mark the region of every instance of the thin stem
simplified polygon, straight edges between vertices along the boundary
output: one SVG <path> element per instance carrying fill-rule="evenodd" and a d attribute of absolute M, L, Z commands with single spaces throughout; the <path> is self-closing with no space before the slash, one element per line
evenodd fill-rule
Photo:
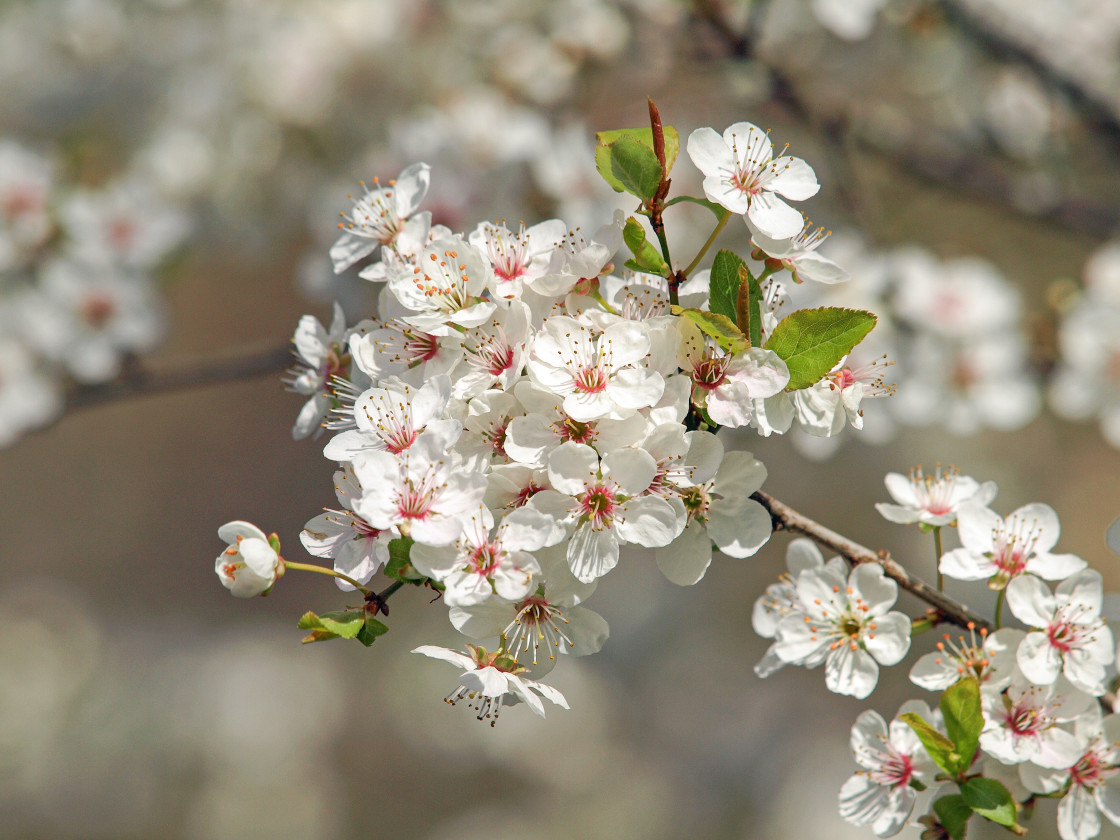
<path fill-rule="evenodd" d="M 383 590 L 377 594 L 377 598 L 384 602 L 386 600 L 392 595 L 404 586 L 405 582 L 400 580 L 396 580 Z"/>
<path fill-rule="evenodd" d="M 317 573 L 327 575 L 338 578 L 347 582 L 366 595 L 370 594 L 371 590 L 364 586 L 354 579 L 346 575 L 326 567 L 310 564 L 301 563 L 285 560 L 284 563 L 286 569 L 293 569 Z M 401 582 L 397 582 L 398 588 Z M 388 588 L 392 589 L 392 585 Z"/>
<path fill-rule="evenodd" d="M 965 606 L 954 601 L 921 580 L 911 575 L 884 550 L 876 551 L 861 545 L 813 520 L 766 493 L 758 491 L 750 497 L 764 506 L 769 513 L 775 530 L 783 530 L 808 536 L 820 544 L 835 551 L 855 565 L 866 563 L 877 563 L 883 567 L 886 576 L 897 582 L 900 587 L 934 607 L 942 619 L 968 629 L 970 621 L 977 629 L 993 630 L 992 624 Z"/>
<path fill-rule="evenodd" d="M 589 296 L 603 307 L 605 311 L 613 315 L 620 315 L 603 297 L 600 291 L 596 288 Z"/>
<path fill-rule="evenodd" d="M 698 265 L 728 222 L 732 214 L 728 211 L 722 219 L 718 222 L 713 231 L 694 258 L 689 264 L 681 273 L 687 277 Z"/>
<path fill-rule="evenodd" d="M 935 551 L 935 567 L 937 570 L 937 588 L 939 592 L 944 592 L 944 576 L 940 571 L 939 565 L 942 554 L 941 527 L 936 525 L 933 529 Z"/>
<path fill-rule="evenodd" d="M 1002 608 L 1005 596 L 1006 588 L 1002 588 L 998 592 L 994 615 L 995 626 L 998 631 L 1002 626 Z"/>

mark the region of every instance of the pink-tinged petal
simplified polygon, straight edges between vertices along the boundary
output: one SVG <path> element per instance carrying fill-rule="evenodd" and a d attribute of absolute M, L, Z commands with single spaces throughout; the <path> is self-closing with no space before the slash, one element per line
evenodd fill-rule
<path fill-rule="evenodd" d="M 776 192 L 791 200 L 804 200 L 816 195 L 820 188 L 816 175 L 811 166 L 802 159 L 789 156 L 784 156 L 774 160 L 771 166 L 778 173 L 766 186 Z"/>
<path fill-rule="evenodd" d="M 876 630 L 868 632 L 864 640 L 864 646 L 879 664 L 886 666 L 894 665 L 901 661 L 909 651 L 911 643 L 910 631 L 911 625 L 909 618 L 900 612 L 892 612 L 875 620 Z"/>
<path fill-rule="evenodd" d="M 665 577 L 673 583 L 682 586 L 691 586 L 703 577 L 711 561 L 712 555 L 712 543 L 703 527 L 692 521 L 672 543 L 655 551 L 655 561 Z"/>
<path fill-rule="evenodd" d="M 614 529 L 620 539 L 626 542 L 652 548 L 663 547 L 672 542 L 683 528 L 683 521 L 678 518 L 677 511 L 665 499 L 650 495 L 630 499 L 620 506 Z"/>
<path fill-rule="evenodd" d="M 1047 580 L 1062 580 L 1087 568 L 1087 562 L 1081 558 L 1071 554 L 1052 554 L 1047 553 L 1033 555 L 1026 564 L 1026 570 Z"/>
<path fill-rule="evenodd" d="M 720 176 L 722 172 L 728 174 L 735 169 L 736 162 L 729 145 L 720 134 L 710 127 L 703 127 L 692 131 L 686 143 L 686 151 L 696 167 L 707 176 Z"/>
<path fill-rule="evenodd" d="M 986 507 L 970 502 L 961 505 L 958 511 L 959 538 L 964 548 L 976 554 L 982 554 L 993 550 L 993 533 L 1003 529 L 1004 523 L 1000 516 Z M 979 579 L 977 578 L 957 578 L 961 579 Z"/>
<path fill-rule="evenodd" d="M 768 512 L 759 504 L 748 498 L 727 498 L 714 501 L 709 510 L 708 534 L 712 542 L 726 555 L 740 559 L 752 556 L 769 540 L 772 532 L 772 520 Z"/>
<path fill-rule="evenodd" d="M 749 425 L 752 415 L 751 393 L 747 384 L 742 382 L 727 381 L 716 389 L 708 393 L 704 406 L 708 414 L 717 425 L 732 428 L 740 428 Z"/>
<path fill-rule="evenodd" d="M 597 453 L 589 446 L 568 441 L 555 448 L 548 459 L 549 480 L 553 487 L 560 492 L 573 496 L 581 494 L 588 485 L 592 484 L 597 480 L 599 469 L 599 459 Z"/>
<path fill-rule="evenodd" d="M 798 234 L 804 226 L 804 220 L 801 213 L 784 202 L 773 193 L 761 192 L 752 196 L 747 212 L 747 216 L 761 232 L 776 239 L 790 238 Z"/>
<path fill-rule="evenodd" d="M 997 570 L 990 559 L 976 555 L 966 548 L 960 548 L 943 554 L 939 563 L 939 571 L 943 574 L 957 580 L 970 581 L 989 579 Z"/>
<path fill-rule="evenodd" d="M 580 582 L 589 583 L 603 576 L 617 565 L 619 553 L 618 537 L 611 529 L 595 530 L 587 524 L 577 528 L 570 538 L 567 549 L 567 560 L 572 573 Z"/>
<path fill-rule="evenodd" d="M 1029 627 L 1043 629 L 1049 625 L 1054 616 L 1056 606 L 1054 596 L 1049 587 L 1034 575 L 1023 574 L 1009 582 L 1006 591 L 1007 603 L 1014 616 Z"/>
<path fill-rule="evenodd" d="M 830 285 L 848 281 L 851 277 L 849 272 L 832 261 L 814 252 L 810 252 L 802 255 L 794 261 L 793 268 L 796 279 L 800 281 L 807 281 Z"/>
<path fill-rule="evenodd" d="M 428 645 L 424 645 L 414 649 L 410 652 L 417 653 L 455 665 L 465 670 L 473 670 L 476 666 L 474 660 L 469 656 L 460 652 L 436 646 Z"/>
<path fill-rule="evenodd" d="M 218 529 L 218 537 L 233 546 L 237 545 L 239 539 L 257 539 L 267 542 L 267 536 L 257 526 L 245 521 L 232 521 L 225 524 Z"/>
<path fill-rule="evenodd" d="M 1061 653 L 1049 643 L 1046 632 L 1034 632 L 1028 634 L 1020 644 L 1017 651 L 1017 662 L 1021 671 L 1032 682 L 1039 685 L 1049 685 L 1055 682 L 1062 669 L 1062 660 Z"/>
<path fill-rule="evenodd" d="M 862 649 L 852 650 L 851 645 L 841 644 L 829 653 L 825 664 L 826 687 L 832 692 L 861 699 L 865 698 L 871 694 L 877 683 L 879 668 L 872 656 Z"/>
<path fill-rule="evenodd" d="M 750 198 L 747 193 L 732 184 L 727 175 L 712 175 L 705 178 L 702 185 L 706 198 L 722 206 L 732 213 L 740 215 L 748 211 L 750 204 Z"/>
<path fill-rule="evenodd" d="M 1057 823 L 1060 837 L 1064 840 L 1090 840 L 1100 834 L 1102 820 L 1092 791 L 1080 785 L 1074 785 L 1058 805 Z"/>

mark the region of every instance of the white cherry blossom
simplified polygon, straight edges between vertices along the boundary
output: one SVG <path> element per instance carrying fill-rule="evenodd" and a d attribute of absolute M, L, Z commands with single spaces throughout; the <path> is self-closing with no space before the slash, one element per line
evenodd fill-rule
<path fill-rule="evenodd" d="M 962 547 L 945 553 L 940 560 L 939 569 L 945 575 L 964 581 L 988 579 L 990 588 L 1002 589 L 1014 578 L 1025 573 L 1035 574 L 1047 580 L 1061 580 L 1085 568 L 1085 561 L 1071 554 L 1051 554 L 1061 532 L 1057 515 L 1049 505 L 1034 503 L 1019 508 L 1004 519 L 980 503 L 968 502 L 960 505 L 958 513 L 958 526 Z"/>
<path fill-rule="evenodd" d="M 388 278 L 388 287 L 400 302 L 414 314 L 405 315 L 402 320 L 413 327 L 433 335 L 449 335 L 455 327 L 476 327 L 487 321 L 496 309 L 495 303 L 481 299 L 489 272 L 484 259 L 477 250 L 459 237 L 437 239 L 423 249 L 414 266 Z"/>
<path fill-rule="evenodd" d="M 748 226 L 752 231 L 752 243 L 768 259 L 767 266 L 775 266 L 789 270 L 796 284 L 806 280 L 826 284 L 842 283 L 850 279 L 850 274 L 834 262 L 817 252 L 817 248 L 830 236 L 831 232 L 819 227 L 815 228 L 806 219 L 804 228 L 792 238 L 772 239 L 756 227 L 748 218 Z"/>
<path fill-rule="evenodd" d="M 1091 696 L 1080 691 L 1060 676 L 1051 685 L 1041 686 L 1035 684 L 1018 671 L 1004 691 L 982 690 L 981 697 L 985 723 L 980 736 L 980 748 L 1004 764 L 1017 764 L 1027 761 L 1049 769 L 1069 768 L 1083 752 L 1078 739 L 1061 725 L 1075 720 L 1095 702 Z"/>
<path fill-rule="evenodd" d="M 930 691 L 943 691 L 965 676 L 974 677 L 984 689 L 999 690 L 1008 684 L 1015 670 L 1017 649 L 1025 634 L 1021 630 L 1005 628 L 990 634 L 984 627 L 977 632 L 970 622 L 968 638 L 961 634 L 954 640 L 951 634 L 945 633 L 937 644 L 937 650 L 921 657 L 910 670 L 910 679 L 917 685 Z"/>
<path fill-rule="evenodd" d="M 879 665 L 893 665 L 901 661 L 910 648 L 910 620 L 904 613 L 890 610 L 897 598 L 898 584 L 886 577 L 879 564 L 863 564 L 855 568 L 847 578 L 835 568 L 826 567 L 802 571 L 797 580 L 797 595 L 805 610 L 804 615 L 790 614 L 779 623 L 774 653 L 785 662 L 813 668 L 825 663 L 827 688 L 831 691 L 863 699 L 873 691 L 878 679 Z"/>
<path fill-rule="evenodd" d="M 264 533 L 256 526 L 244 521 L 231 521 L 218 528 L 218 536 L 230 545 L 215 560 L 215 571 L 221 582 L 235 597 L 246 598 L 266 593 L 275 584 L 280 558 Z"/>
<path fill-rule="evenodd" d="M 333 405 L 333 378 L 345 374 L 349 365 L 344 352 L 347 345 L 347 332 L 344 314 L 340 305 L 335 302 L 331 325 L 326 329 L 314 315 L 305 315 L 300 319 L 293 337 L 293 352 L 296 361 L 286 374 L 285 383 L 288 389 L 309 398 L 300 411 L 292 430 L 293 439 L 302 439 L 319 430 L 321 423 Z"/>
<path fill-rule="evenodd" d="M 555 218 L 526 228 L 523 222 L 516 233 L 510 231 L 503 222 L 498 223 L 482 222 L 468 237 L 469 243 L 481 251 L 489 261 L 493 275 L 487 286 L 496 298 L 515 299 L 521 296 L 523 288 L 545 274 L 549 266 L 552 253 L 565 236 L 566 229 L 563 221 Z"/>
<path fill-rule="evenodd" d="M 1115 646 L 1112 633 L 1101 616 L 1102 597 L 1102 577 L 1098 571 L 1086 569 L 1064 580 L 1054 592 L 1035 575 L 1023 574 L 1010 581 L 1006 591 L 1008 605 L 1015 617 L 1032 629 L 1018 647 L 1017 659 L 1020 669 L 1033 682 L 1040 685 L 1052 684 L 1061 673 L 1077 688 L 1097 697 L 1105 693 L 1106 668 L 1115 659 Z"/>
<path fill-rule="evenodd" d="M 545 717 L 542 697 L 566 709 L 568 705 L 562 694 L 552 686 L 520 676 L 528 669 L 518 665 L 515 659 L 499 651 L 489 653 L 483 648 L 467 645 L 471 655 L 436 646 L 424 645 L 411 651 L 447 662 L 463 670 L 460 680 L 460 686 L 444 699 L 453 706 L 465 698 L 470 708 L 477 709 L 477 720 L 490 722 L 491 727 L 497 722 L 502 706 L 522 701 L 537 715 Z"/>
<path fill-rule="evenodd" d="M 367 188 L 364 194 L 356 200 L 349 216 L 343 214 L 343 221 L 338 225 L 343 232 L 330 250 L 335 272 L 341 272 L 370 254 L 379 246 L 404 246 L 405 250 L 422 245 L 427 236 L 430 214 L 424 213 L 411 219 L 427 192 L 430 181 L 430 167 L 425 163 L 416 163 L 402 171 L 398 177 L 384 186 L 375 178 L 373 188 Z"/>
<path fill-rule="evenodd" d="M 708 198 L 735 213 L 745 214 L 758 230 L 771 238 L 780 240 L 795 236 L 802 230 L 804 222 L 801 214 L 783 201 L 779 196 L 793 200 L 804 200 L 816 194 L 819 188 L 815 173 L 803 159 L 783 155 L 775 158 L 768 133 L 751 123 L 738 122 L 725 129 L 722 136 L 710 127 L 697 128 L 688 138 L 686 149 L 693 162 L 705 176 L 703 187 Z"/>
<path fill-rule="evenodd" d="M 939 464 L 933 475 L 925 475 L 920 467 L 911 470 L 909 477 L 896 473 L 888 473 L 885 479 L 886 487 L 896 504 L 876 503 L 876 510 L 889 521 L 900 524 L 918 523 L 934 527 L 941 527 L 955 522 L 960 504 L 971 501 L 987 507 L 994 499 L 998 490 L 997 485 L 990 481 L 981 484 L 970 477 L 961 475 L 954 467 L 944 471 Z"/>
<path fill-rule="evenodd" d="M 862 768 L 843 785 L 839 794 L 840 817 L 855 825 L 870 825 L 877 837 L 893 837 L 905 826 L 917 800 L 917 790 L 911 786 L 911 782 L 930 783 L 939 770 L 925 750 L 912 728 L 899 717 L 905 713 L 916 713 L 931 724 L 935 719 L 927 704 L 919 701 L 909 701 L 901 707 L 889 726 L 877 712 L 870 710 L 863 712 L 857 719 L 851 731 L 851 748 L 854 759 Z"/>

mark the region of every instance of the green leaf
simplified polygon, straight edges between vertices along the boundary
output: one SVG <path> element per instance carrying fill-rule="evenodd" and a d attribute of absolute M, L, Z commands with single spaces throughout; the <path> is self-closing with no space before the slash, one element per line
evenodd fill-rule
<path fill-rule="evenodd" d="M 297 625 L 300 629 L 311 630 L 310 634 L 301 641 L 305 643 L 329 640 L 335 638 L 355 638 L 361 630 L 366 620 L 364 610 L 352 610 L 327 613 L 320 616 L 310 611 L 302 616 Z"/>
<path fill-rule="evenodd" d="M 653 150 L 630 137 L 622 137 L 608 146 L 610 158 L 610 171 L 623 190 L 637 196 L 645 202 L 651 201 L 660 183 L 661 177 L 661 166 Z"/>
<path fill-rule="evenodd" d="M 636 141 L 653 152 L 653 143 L 652 128 L 646 127 L 635 129 L 622 129 L 605 131 L 596 133 L 597 145 L 595 156 L 597 169 L 601 175 L 616 192 L 630 191 L 615 175 L 612 168 L 610 146 L 622 138 L 627 138 Z M 677 131 L 671 126 L 663 126 L 665 142 L 666 168 L 665 176 L 667 177 L 679 153 L 680 143 Z M 658 183 L 660 180 L 660 167 L 658 163 Z M 653 158 L 656 162 L 656 153 Z"/>
<path fill-rule="evenodd" d="M 823 307 L 815 309 L 804 309 L 793 312 L 779 323 L 765 345 L 785 361 L 790 371 L 790 381 L 785 390 L 791 391 L 808 387 L 818 382 L 857 344 L 867 335 L 876 324 L 877 318 L 871 312 L 831 307 Z"/>
<path fill-rule="evenodd" d="M 668 268 L 657 248 L 647 240 L 645 229 L 635 217 L 631 216 L 626 221 L 623 231 L 624 242 L 634 255 L 636 259 L 627 261 L 627 266 L 644 272 L 667 276 Z"/>
<path fill-rule="evenodd" d="M 1017 823 L 1018 806 L 1009 790 L 997 780 L 983 777 L 976 777 L 966 780 L 961 786 L 961 794 L 964 800 L 973 811 L 985 818 L 1007 828 L 1020 836 L 1026 833 L 1025 829 Z"/>
<path fill-rule="evenodd" d="M 710 290 L 709 307 L 712 312 L 723 315 L 733 320 L 744 334 L 749 335 L 751 346 L 761 346 L 761 327 L 760 306 L 762 294 L 758 281 L 753 276 L 742 259 L 729 250 L 720 250 L 714 258 L 710 276 Z M 740 323 L 738 307 L 738 297 L 743 281 L 744 274 L 747 279 L 749 295 L 749 324 Z"/>
<path fill-rule="evenodd" d="M 375 618 L 367 617 L 362 628 L 359 632 L 356 637 L 363 645 L 368 646 L 372 645 L 376 638 L 387 633 L 389 628 L 383 623 Z"/>
<path fill-rule="evenodd" d="M 940 798 L 933 803 L 933 809 L 939 821 L 949 835 L 952 840 L 964 840 L 967 832 L 967 824 L 973 812 L 961 794 L 952 794 Z"/>
<path fill-rule="evenodd" d="M 960 758 L 959 772 L 966 772 L 970 766 L 978 745 L 980 733 L 984 725 L 978 682 L 975 678 L 965 677 L 943 692 L 940 702 L 940 706 L 948 735 L 955 745 Z"/>
<path fill-rule="evenodd" d="M 899 717 L 910 726 L 916 734 L 933 761 L 943 770 L 951 775 L 956 776 L 959 759 L 954 743 L 916 713 L 905 713 Z"/>
<path fill-rule="evenodd" d="M 730 211 L 718 204 L 709 200 L 691 196 L 678 196 L 665 202 L 666 207 L 685 202 L 696 204 L 708 208 L 716 217 L 717 221 L 721 221 L 728 215 Z"/>
<path fill-rule="evenodd" d="M 384 570 L 386 576 L 398 579 L 405 579 L 402 575 L 410 567 L 410 552 L 413 541 L 411 537 L 399 537 L 390 541 L 388 546 L 389 552 L 389 560 Z"/>
<path fill-rule="evenodd" d="M 690 320 L 704 333 L 712 337 L 720 348 L 730 353 L 737 353 L 751 348 L 748 340 L 731 319 L 723 315 L 699 309 L 685 309 L 674 306 L 671 310 L 673 314 L 679 315 Z"/>

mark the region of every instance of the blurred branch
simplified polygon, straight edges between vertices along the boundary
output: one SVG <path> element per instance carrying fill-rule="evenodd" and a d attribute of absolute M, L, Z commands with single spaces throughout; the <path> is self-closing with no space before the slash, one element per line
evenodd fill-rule
<path fill-rule="evenodd" d="M 787 110 L 793 117 L 823 138 L 840 180 L 840 197 L 858 219 L 865 221 L 865 203 L 851 188 L 859 183 L 851 159 L 852 148 L 856 147 L 926 181 L 949 187 L 1009 209 L 1028 218 L 1046 220 L 1074 230 L 1104 237 L 1114 234 L 1120 223 L 1120 211 L 1116 207 L 1097 204 L 1072 196 L 1060 196 L 1037 212 L 1025 210 L 1015 199 L 1016 181 L 973 150 L 948 151 L 956 147 L 953 143 L 913 140 L 902 146 L 888 145 L 855 131 L 844 114 L 822 114 L 801 91 L 795 78 L 757 50 L 758 30 L 740 33 L 731 26 L 723 15 L 719 0 L 694 0 L 693 9 L 694 16 L 714 31 L 732 59 L 756 61 L 767 74 L 771 100 Z"/>
<path fill-rule="evenodd" d="M 853 564 L 876 563 L 882 566 L 887 577 L 897 582 L 900 587 L 933 607 L 942 619 L 965 628 L 971 624 L 978 629 L 993 630 L 992 624 L 965 606 L 958 603 L 917 578 L 912 576 L 884 550 L 875 551 L 859 544 L 811 519 L 764 492 L 758 491 L 750 497 L 764 506 L 770 514 L 775 532 L 781 530 L 801 534 L 838 553 Z"/>
<path fill-rule="evenodd" d="M 219 355 L 178 362 L 172 365 L 149 368 L 134 359 L 116 379 L 99 385 L 74 385 L 66 392 L 60 419 L 71 412 L 119 400 L 166 394 L 172 392 L 247 379 L 268 374 L 277 375 L 287 367 L 291 360 L 290 346 L 263 349 L 231 351 Z"/>
<path fill-rule="evenodd" d="M 1120 114 L 1115 105 L 1088 88 L 1080 81 L 1064 72 L 1031 49 L 1027 44 L 1017 41 L 998 29 L 992 22 L 960 0 L 939 0 L 939 5 L 949 21 L 993 58 L 1020 64 L 1042 82 L 1063 95 L 1094 131 L 1114 144 L 1114 150 L 1120 150 Z"/>

